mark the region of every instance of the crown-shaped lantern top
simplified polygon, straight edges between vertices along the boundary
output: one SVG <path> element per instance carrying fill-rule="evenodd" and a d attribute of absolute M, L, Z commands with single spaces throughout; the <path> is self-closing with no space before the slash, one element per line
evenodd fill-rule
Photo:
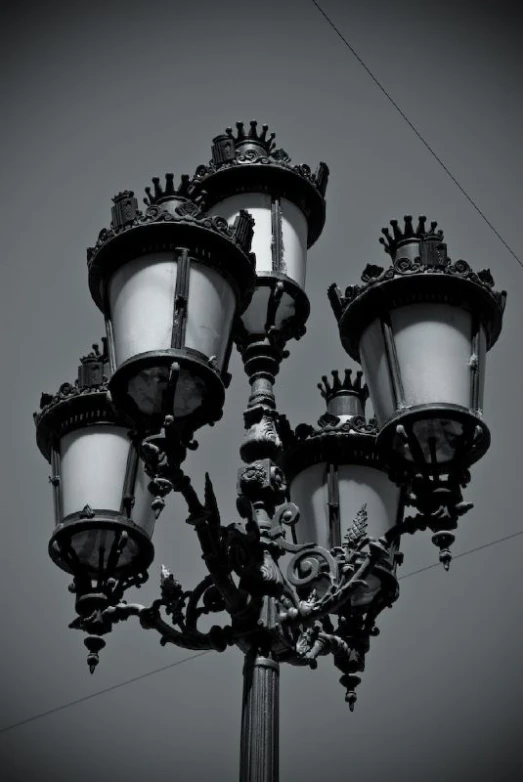
<path fill-rule="evenodd" d="M 146 187 L 145 191 L 147 195 L 144 199 L 144 203 L 148 206 L 160 204 L 170 201 L 182 202 L 187 200 L 202 201 L 202 195 L 201 191 L 196 197 L 195 188 L 191 183 L 189 175 L 185 174 L 181 176 L 180 184 L 175 188 L 174 173 L 165 173 L 165 185 L 163 186 L 159 177 L 152 177 L 153 187 L 153 193 L 150 187 Z"/>
<path fill-rule="evenodd" d="M 336 416 L 342 420 L 354 417 L 365 417 L 365 403 L 369 395 L 368 386 L 362 382 L 363 374 L 362 370 L 357 371 L 355 379 L 353 381 L 351 369 L 345 369 L 343 381 L 340 377 L 338 370 L 332 370 L 332 382 L 326 376 L 322 376 L 322 382 L 317 385 L 327 404 L 327 413 Z"/>
<path fill-rule="evenodd" d="M 109 359 L 107 345 L 107 337 L 102 337 L 102 354 L 97 343 L 92 345 L 92 352 L 85 356 L 80 358 L 80 365 L 78 369 L 78 375 L 77 386 L 80 388 L 93 388 L 97 386 L 101 386 L 107 383 L 109 372 Z"/>
<path fill-rule="evenodd" d="M 329 176 L 329 167 L 322 161 L 314 174 L 306 164 L 292 166 L 290 157 L 285 150 L 276 147 L 274 131 L 268 134 L 268 125 L 263 123 L 261 131 L 258 131 L 258 122 L 252 119 L 246 132 L 244 123 L 240 121 L 236 123 L 236 133 L 231 127 L 227 127 L 224 134 L 220 134 L 213 139 L 211 151 L 212 157 L 209 166 L 200 166 L 197 170 L 193 181 L 196 183 L 209 174 L 227 165 L 252 163 L 277 165 L 288 168 L 309 182 L 324 199 Z"/>
<path fill-rule="evenodd" d="M 389 222 L 392 227 L 392 235 L 387 227 L 382 229 L 383 236 L 379 240 L 384 247 L 384 251 L 391 256 L 393 263 L 402 258 L 413 260 L 420 259 L 421 263 L 429 265 L 440 265 L 445 263 L 447 259 L 446 245 L 443 241 L 443 230 L 436 231 L 437 221 L 430 222 L 430 229 L 426 230 L 426 216 L 419 216 L 416 229 L 413 225 L 413 219 L 411 215 L 405 215 L 403 231 L 400 227 L 398 220 L 394 219 Z"/>
<path fill-rule="evenodd" d="M 236 123 L 236 135 L 231 127 L 227 127 L 225 133 L 214 138 L 212 144 L 212 159 L 215 164 L 219 164 L 236 157 L 236 155 L 249 153 L 258 155 L 269 156 L 275 151 L 276 144 L 274 140 L 276 135 L 273 131 L 267 137 L 268 125 L 263 123 L 261 133 L 257 129 L 257 120 L 251 120 L 249 124 L 249 130 L 245 132 L 244 123 L 240 121 Z M 284 153 L 286 158 L 289 157 Z"/>
<path fill-rule="evenodd" d="M 107 339 L 102 337 L 102 352 L 97 344 L 93 344 L 91 352 L 81 358 L 76 381 L 72 384 L 65 381 L 54 394 L 42 393 L 40 400 L 39 411 L 34 413 L 34 420 L 37 431 L 37 444 L 46 459 L 50 461 L 52 444 L 68 431 L 99 421 L 110 422 L 116 425 L 129 425 L 127 419 L 113 407 L 107 395 L 107 385 L 110 373 Z"/>

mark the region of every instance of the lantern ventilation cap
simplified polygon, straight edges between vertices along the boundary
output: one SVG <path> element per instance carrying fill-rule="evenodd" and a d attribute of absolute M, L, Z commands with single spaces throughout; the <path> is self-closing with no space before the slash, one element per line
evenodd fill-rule
<path fill-rule="evenodd" d="M 392 236 L 388 227 L 382 229 L 383 236 L 379 240 L 384 247 L 384 251 L 391 256 L 394 262 L 399 248 L 406 244 L 413 243 L 419 244 L 421 241 L 442 243 L 444 238 L 442 230 L 436 231 L 437 225 L 436 221 L 430 222 L 430 229 L 426 229 L 426 217 L 422 215 L 418 217 L 418 225 L 414 228 L 411 215 L 404 216 L 404 228 L 399 227 L 399 221 L 395 219 L 391 220 L 390 224 L 392 228 Z"/>
<path fill-rule="evenodd" d="M 187 201 L 202 202 L 204 193 L 200 192 L 199 196 L 195 197 L 195 189 L 192 183 L 189 175 L 185 174 L 181 176 L 180 184 L 175 188 L 173 173 L 165 173 L 165 185 L 162 185 L 159 177 L 152 177 L 153 191 L 150 186 L 145 188 L 146 196 L 143 202 L 148 206 L 152 206 L 173 200 L 182 201 Z"/>
<path fill-rule="evenodd" d="M 358 370 L 354 379 L 352 377 L 352 369 L 345 369 L 343 380 L 340 378 L 338 370 L 332 370 L 332 381 L 326 375 L 322 377 L 322 382 L 318 384 L 321 395 L 326 400 L 328 413 L 338 416 L 364 416 L 365 403 L 369 395 L 368 386 L 362 382 L 363 372 Z"/>

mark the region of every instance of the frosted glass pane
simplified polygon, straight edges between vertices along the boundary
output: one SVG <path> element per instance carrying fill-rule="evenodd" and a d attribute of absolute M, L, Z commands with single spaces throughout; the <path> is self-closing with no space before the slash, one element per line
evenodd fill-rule
<path fill-rule="evenodd" d="M 362 367 L 369 390 L 370 398 L 376 418 L 380 427 L 391 417 L 394 411 L 393 400 L 393 395 L 380 319 L 375 319 L 364 331 L 360 341 L 360 354 Z"/>
<path fill-rule="evenodd" d="M 424 303 L 405 306 L 391 311 L 391 321 L 406 402 L 407 406 L 431 403 L 451 403 L 469 408 L 471 403 L 471 372 L 470 368 L 471 348 L 471 315 L 463 309 L 449 305 Z"/>
<path fill-rule="evenodd" d="M 255 291 L 247 309 L 242 316 L 242 320 L 248 332 L 252 334 L 265 333 L 265 326 L 267 319 L 267 312 L 270 290 L 268 286 L 259 286 Z M 281 324 L 295 314 L 295 309 L 294 300 L 287 293 L 282 294 L 276 314 L 275 325 L 280 328 Z"/>
<path fill-rule="evenodd" d="M 305 284 L 307 244 L 307 222 L 304 214 L 296 205 L 286 199 L 281 198 L 282 220 L 283 266 L 280 271 L 294 280 L 303 288 Z"/>
<path fill-rule="evenodd" d="M 212 213 L 222 216 L 228 221 L 229 225 L 233 224 L 241 209 L 246 209 L 255 220 L 253 237 L 251 249 L 256 255 L 256 271 L 270 272 L 272 268 L 272 251 L 271 247 L 272 237 L 271 196 L 267 194 L 255 193 L 242 193 L 225 199 L 212 206 Z"/>
<path fill-rule="evenodd" d="M 93 530 L 88 528 L 80 532 L 75 533 L 71 538 L 71 546 L 82 563 L 90 569 L 89 575 L 94 577 L 100 572 L 100 568 L 106 569 L 116 535 L 115 531 L 98 529 L 94 526 Z M 117 561 L 117 567 L 110 575 L 118 576 L 121 569 L 134 560 L 139 554 L 139 547 L 130 535 L 125 546 Z"/>
<path fill-rule="evenodd" d="M 225 353 L 228 343 L 236 304 L 235 297 L 232 287 L 216 270 L 193 261 L 190 268 L 190 279 L 188 305 L 188 318 L 186 326 L 185 346 L 199 351 L 209 358 L 214 356 L 221 371 Z"/>
<path fill-rule="evenodd" d="M 372 537 L 380 537 L 395 524 L 399 494 L 399 490 L 387 477 L 385 473 L 372 467 L 356 465 L 340 465 L 338 469 L 341 539 L 345 536 L 362 506 L 366 503 L 367 519 L 366 533 Z M 291 483 L 290 491 L 292 500 L 300 507 L 300 520 L 296 528 L 297 536 L 300 542 L 314 541 L 327 548 L 331 548 L 332 544 L 329 536 L 327 476 L 327 464 L 321 463 L 307 468 L 297 475 Z"/>
<path fill-rule="evenodd" d="M 118 366 L 134 355 L 149 351 L 169 349 L 171 345 L 176 277 L 176 263 L 171 252 L 162 252 L 142 256 L 126 263 L 113 274 L 109 282 L 109 298 L 114 337 L 116 366 Z"/>
<path fill-rule="evenodd" d="M 147 490 L 151 479 L 145 472 L 142 461 L 140 461 L 138 467 L 136 481 L 134 489 L 134 503 L 131 514 L 132 521 L 151 537 L 154 531 L 155 521 L 154 514 L 151 507 L 151 504 L 154 498 L 152 494 Z"/>
<path fill-rule="evenodd" d="M 300 519 L 295 528 L 298 542 L 314 542 L 328 549 L 331 548 L 329 532 L 329 525 L 327 485 L 327 467 L 325 463 L 318 463 L 307 468 L 297 475 L 291 483 L 290 490 L 291 501 L 298 505 L 300 512 Z"/>
<path fill-rule="evenodd" d="M 64 516 L 80 511 L 87 505 L 94 509 L 120 511 L 124 481 L 130 444 L 126 428 L 100 425 L 73 431 L 63 436 L 60 442 L 61 464 L 61 484 Z"/>
<path fill-rule="evenodd" d="M 169 368 L 165 366 L 160 366 L 143 369 L 128 381 L 128 395 L 133 399 L 140 411 L 147 415 L 158 415 L 165 411 L 166 398 L 169 380 Z M 173 411 L 176 417 L 182 417 L 191 413 L 201 405 L 205 388 L 204 381 L 193 375 L 188 369 L 181 368 L 178 375 L 175 392 Z"/>
<path fill-rule="evenodd" d="M 450 419 L 437 417 L 418 420 L 412 424 L 412 433 L 418 444 L 424 459 L 428 463 L 443 463 L 453 460 L 457 451 L 463 443 L 464 428 L 461 422 Z M 397 441 L 396 450 L 411 462 L 418 459 L 417 454 L 405 446 L 401 441 Z"/>
<path fill-rule="evenodd" d="M 385 534 L 395 523 L 399 497 L 399 489 L 389 480 L 384 472 L 371 467 L 356 465 L 340 465 L 338 469 L 340 504 L 341 533 L 342 539 L 352 524 L 359 510 L 366 504 L 367 520 L 366 534 L 374 538 L 378 538 Z"/>

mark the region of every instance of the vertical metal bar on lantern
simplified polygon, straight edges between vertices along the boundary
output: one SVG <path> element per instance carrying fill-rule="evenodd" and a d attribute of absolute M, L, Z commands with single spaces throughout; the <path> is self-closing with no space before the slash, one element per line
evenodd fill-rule
<path fill-rule="evenodd" d="M 334 464 L 328 464 L 327 469 L 327 485 L 328 503 L 329 531 L 329 540 L 330 548 L 341 546 L 340 516 L 338 470 Z"/>
<path fill-rule="evenodd" d="M 393 394 L 395 408 L 400 409 L 406 406 L 404 391 L 393 332 L 389 316 L 387 315 L 381 319 L 381 324 L 384 341 L 385 350 Z"/>
<path fill-rule="evenodd" d="M 187 308 L 189 288 L 189 275 L 190 261 L 187 248 L 183 248 L 180 253 L 176 253 L 175 258 L 177 262 L 177 267 L 176 282 L 174 300 L 174 310 L 171 345 L 172 348 L 181 348 L 184 344 L 187 319 Z"/>

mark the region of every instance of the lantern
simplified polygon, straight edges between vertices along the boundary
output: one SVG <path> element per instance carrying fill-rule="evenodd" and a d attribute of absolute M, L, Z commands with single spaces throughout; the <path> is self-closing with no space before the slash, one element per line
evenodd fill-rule
<path fill-rule="evenodd" d="M 148 187 L 145 214 L 139 211 L 133 193 L 125 190 L 114 198 L 111 229 L 102 231 L 94 248 L 88 250 L 89 282 L 93 298 L 105 315 L 112 375 L 110 389 L 116 403 L 131 416 L 141 430 L 158 431 L 168 414 L 186 438 L 205 423 L 212 423 L 221 416 L 231 344 L 231 330 L 236 315 L 244 309 L 254 286 L 254 259 L 250 252 L 253 219 L 243 210 L 230 229 L 224 218 L 205 216 L 190 195 L 191 189 L 186 175 L 176 190 L 172 174 L 167 174 L 165 188 L 154 178 L 154 193 Z"/>
<path fill-rule="evenodd" d="M 114 409 L 107 398 L 108 359 L 105 352 L 101 356 L 96 345 L 92 353 L 82 359 L 76 384 L 63 384 L 56 395 L 42 394 L 39 413 L 35 415 L 37 441 L 40 451 L 51 464 L 52 474 L 50 479 L 54 493 L 55 527 L 49 546 L 50 556 L 59 567 L 78 578 L 84 584 L 96 580 L 99 585 L 107 584 L 108 579 L 127 579 L 145 571 L 152 561 L 154 552 L 151 540 L 155 519 L 152 497 L 148 491 L 149 479 L 145 473 L 136 448 L 129 438 L 129 421 Z"/>
<path fill-rule="evenodd" d="M 346 370 L 344 380 L 334 370 L 332 384 L 325 378 L 319 387 L 327 403 L 327 412 L 319 419 L 317 427 L 301 425 L 296 429 L 294 443 L 284 451 L 284 470 L 289 483 L 291 500 L 300 508 L 300 519 L 296 526 L 297 543 L 313 542 L 328 550 L 353 549 L 362 537 L 381 538 L 400 523 L 403 510 L 400 500 L 400 490 L 388 478 L 385 464 L 376 447 L 376 427 L 364 419 L 364 405 L 368 392 L 361 382 L 362 373 L 358 372 L 353 383 L 350 370 Z M 388 557 L 375 565 L 364 586 L 358 587 L 351 599 L 352 609 L 366 609 L 378 595 L 389 604 L 398 595 L 395 574 L 398 544 L 390 545 Z M 324 589 L 330 585 L 320 578 L 315 588 Z M 368 550 L 364 546 L 362 556 Z"/>
<path fill-rule="evenodd" d="M 434 473 L 446 473 L 469 466 L 485 453 L 490 443 L 490 433 L 482 418 L 485 356 L 500 334 L 506 294 L 493 291 L 494 281 L 489 270 L 475 273 L 465 261 L 452 262 L 447 256 L 442 231 L 436 232 L 436 222 L 426 231 L 424 217 L 420 217 L 415 231 L 408 215 L 403 230 L 392 220 L 393 236 L 384 228 L 382 243 L 394 262 L 390 269 L 369 265 L 362 274 L 363 285 L 347 288 L 344 297 L 333 285 L 328 293 L 338 321 L 342 343 L 350 356 L 363 365 L 380 431 L 378 442 L 387 455 L 414 469 Z"/>
<path fill-rule="evenodd" d="M 322 162 L 314 175 L 307 165 L 291 165 L 289 156 L 281 149 L 276 149 L 273 132 L 267 137 L 268 126 L 264 124 L 259 134 L 256 121 L 251 121 L 249 131 L 245 132 L 243 123 L 238 121 L 236 136 L 231 128 L 213 140 L 212 159 L 208 166 L 199 166 L 193 179 L 194 185 L 204 191 L 207 208 L 233 224 L 242 210 L 246 208 L 255 220 L 252 246 L 256 256 L 256 289 L 250 304 L 243 315 L 237 337 L 240 350 L 247 343 L 263 340 L 268 332 L 283 343 L 288 339 L 300 337 L 304 332 L 310 308 L 308 299 L 304 291 L 306 268 L 307 250 L 320 236 L 325 220 L 325 194 L 329 170 Z"/>

